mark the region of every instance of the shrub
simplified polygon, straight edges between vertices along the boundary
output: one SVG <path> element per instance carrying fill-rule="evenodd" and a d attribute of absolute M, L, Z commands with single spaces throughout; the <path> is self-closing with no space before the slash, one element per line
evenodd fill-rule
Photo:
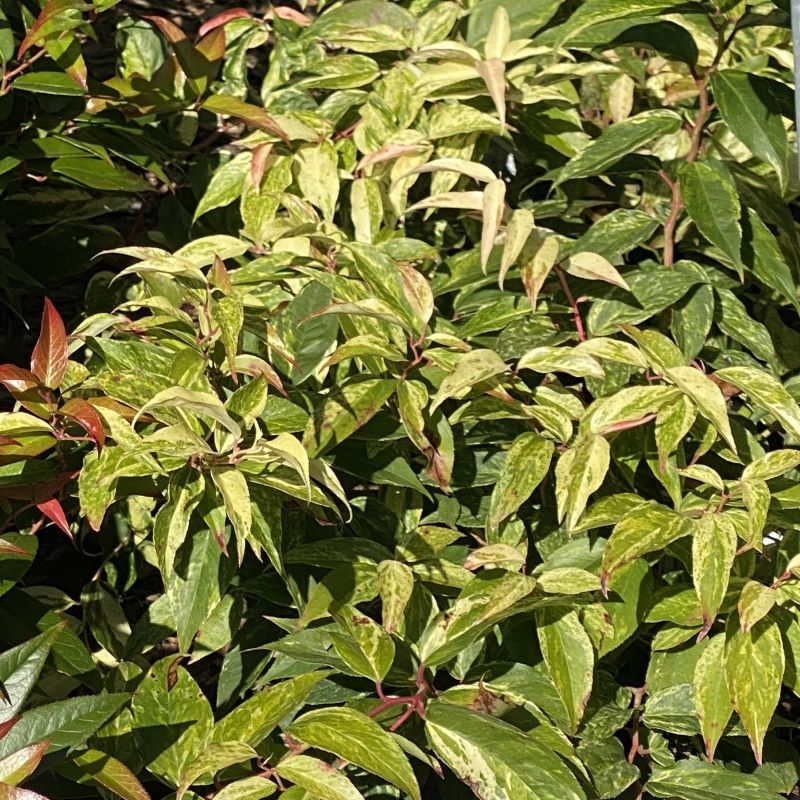
<path fill-rule="evenodd" d="M 791 116 L 787 13 L 769 4 L 604 0 L 538 3 L 353 0 L 304 15 L 284 11 L 275 19 L 269 65 L 256 106 L 261 128 L 223 144 L 220 167 L 198 184 L 197 237 L 177 249 L 160 242 L 117 248 L 126 295 L 116 310 L 86 317 L 70 335 L 48 301 L 29 371 L 6 365 L 0 377 L 19 407 L 0 417 L 0 496 L 7 510 L 0 617 L 9 651 L 0 658 L 0 675 L 12 703 L 1 720 L 0 777 L 12 785 L 32 773 L 45 750 L 53 751 L 30 785 L 57 798 L 90 781 L 119 796 L 247 798 L 469 797 L 542 800 L 640 797 L 771 800 L 790 793 L 798 780 L 796 733 L 800 640 L 798 267 L 787 117 Z M 79 600 L 53 588 L 64 580 L 41 574 L 74 548 L 41 527 L 52 522 L 89 556 Z M 192 83 L 188 44 L 178 39 L 172 69 Z"/>

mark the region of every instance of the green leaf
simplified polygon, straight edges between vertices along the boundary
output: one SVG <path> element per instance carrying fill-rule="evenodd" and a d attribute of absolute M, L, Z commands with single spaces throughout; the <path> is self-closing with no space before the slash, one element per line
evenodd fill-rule
<path fill-rule="evenodd" d="M 231 373 L 235 375 L 236 371 L 235 359 L 238 351 L 239 339 L 244 321 L 244 310 L 242 302 L 238 297 L 232 295 L 219 298 L 212 307 L 212 319 L 219 328 L 220 336 L 226 355 Z"/>
<path fill-rule="evenodd" d="M 34 93 L 67 96 L 82 96 L 86 91 L 79 86 L 65 73 L 52 71 L 38 71 L 21 74 L 12 84 L 13 89 Z"/>
<path fill-rule="evenodd" d="M 558 755 L 542 744 L 535 738 L 504 722 L 484 714 L 439 701 L 429 703 L 426 714 L 426 736 L 437 754 L 463 782 L 474 789 L 477 796 L 489 798 L 505 798 L 517 800 L 584 800 L 585 796 L 574 776 Z"/>
<path fill-rule="evenodd" d="M 231 433 L 236 441 L 240 440 L 242 435 L 241 428 L 230 416 L 222 403 L 217 396 L 206 392 L 199 392 L 175 386 L 159 392 L 141 407 L 133 421 L 133 425 L 141 415 L 164 408 L 176 408 L 194 412 L 209 417 Z"/>
<path fill-rule="evenodd" d="M 657 767 L 648 781 L 646 787 L 647 792 L 658 798 L 681 798 L 685 800 L 729 800 L 734 797 L 747 795 L 748 800 L 779 800 L 780 795 L 770 790 L 767 785 L 754 775 L 726 769 L 720 766 L 702 762 L 697 759 L 682 759 L 667 767 Z"/>
<path fill-rule="evenodd" d="M 726 167 L 720 162 L 712 160 L 687 162 L 680 166 L 679 175 L 682 199 L 687 212 L 702 235 L 723 253 L 741 274 L 743 267 L 741 257 L 742 233 L 739 221 L 741 209 L 735 186 Z"/>
<path fill-rule="evenodd" d="M 736 453 L 736 447 L 730 425 L 725 399 L 719 387 L 700 371 L 692 367 L 673 367 L 664 371 L 666 377 L 685 393 L 690 400 L 696 405 L 701 415 L 710 421 L 732 450 Z"/>
<path fill-rule="evenodd" d="M 326 220 L 332 221 L 339 192 L 338 163 L 338 155 L 333 143 L 325 141 L 320 144 L 305 145 L 299 149 L 295 157 L 298 185 L 306 200 L 319 209 Z"/>
<path fill-rule="evenodd" d="M 484 41 L 489 31 L 497 9 L 501 8 L 507 11 L 509 20 L 511 39 L 522 39 L 527 38 L 549 21 L 559 7 L 558 0 L 542 0 L 538 3 L 521 5 L 507 0 L 481 0 L 472 7 L 469 17 L 466 41 L 473 46 L 478 46 Z"/>
<path fill-rule="evenodd" d="M 610 449 L 607 441 L 601 436 L 589 434 L 578 439 L 576 443 L 561 454 L 555 468 L 556 492 L 559 519 L 564 521 L 567 529 L 573 529 L 577 524 L 586 506 L 589 496 L 602 485 L 609 467 L 610 459 Z"/>
<path fill-rule="evenodd" d="M 788 180 L 788 166 L 787 161 L 788 145 L 786 133 L 781 116 L 773 112 L 767 105 L 749 73 L 733 69 L 726 69 L 713 73 L 711 82 L 714 98 L 725 122 L 735 136 L 743 142 L 754 155 L 772 166 L 778 176 L 781 193 L 785 192 Z"/>
<path fill-rule="evenodd" d="M 328 763 L 305 755 L 299 754 L 289 756 L 278 763 L 275 768 L 277 773 L 282 777 L 301 787 L 316 797 L 323 797 L 329 800 L 363 800 L 363 796 L 350 781 L 347 777 Z"/>
<path fill-rule="evenodd" d="M 586 412 L 582 422 L 594 434 L 604 434 L 623 429 L 631 423 L 637 423 L 655 415 L 665 406 L 681 397 L 678 391 L 665 386 L 634 386 L 623 388 L 605 398 L 595 401 Z"/>
<path fill-rule="evenodd" d="M 261 800 L 273 794 L 277 791 L 277 785 L 268 780 L 259 776 L 254 776 L 237 780 L 227 784 L 218 792 L 215 795 L 216 800 Z"/>
<path fill-rule="evenodd" d="M 704 346 L 714 320 L 715 299 L 712 287 L 706 284 L 701 284 L 692 289 L 672 310 L 671 333 L 687 360 L 694 358 L 698 355 Z"/>
<path fill-rule="evenodd" d="M 412 570 L 400 561 L 386 560 L 378 563 L 377 576 L 379 593 L 381 598 L 382 620 L 384 629 L 389 633 L 402 632 L 405 626 L 405 612 L 414 590 L 414 576 Z"/>
<path fill-rule="evenodd" d="M 480 349 L 471 351 L 461 357 L 454 369 L 443 381 L 431 403 L 430 408 L 431 413 L 446 400 L 452 397 L 461 397 L 478 384 L 489 380 L 507 371 L 507 366 L 501 357 L 492 350 Z"/>
<path fill-rule="evenodd" d="M 520 602 L 529 596 L 535 587 L 536 581 L 529 576 L 497 570 L 483 572 L 468 583 L 450 608 L 440 613 L 430 621 L 419 639 L 419 654 L 422 662 L 429 666 L 435 666 L 446 662 L 476 640 L 488 629 L 504 618 L 511 616 L 519 610 Z"/>
<path fill-rule="evenodd" d="M 738 605 L 739 620 L 742 631 L 746 632 L 767 615 L 771 610 L 778 600 L 779 595 L 775 589 L 754 580 L 750 580 L 745 585 L 742 590 Z"/>
<path fill-rule="evenodd" d="M 177 552 L 186 537 L 192 513 L 199 503 L 205 490 L 205 481 L 201 472 L 185 467 L 173 473 L 170 479 L 167 502 L 163 504 L 156 514 L 153 523 L 153 541 L 159 558 L 159 568 L 163 576 L 168 576 L 173 569 Z"/>
<path fill-rule="evenodd" d="M 798 304 L 798 295 L 796 283 L 791 269 L 779 247 L 778 241 L 753 208 L 747 208 L 743 222 L 743 257 L 758 279 L 781 295 L 797 308 Z"/>
<path fill-rule="evenodd" d="M 221 597 L 230 578 L 232 563 L 224 556 L 225 538 L 225 514 L 208 500 L 204 500 L 200 509 L 209 527 L 194 531 L 178 551 L 175 566 L 164 576 L 166 593 L 176 628 L 178 643 L 182 653 L 188 653 L 193 639 L 202 624 Z"/>
<path fill-rule="evenodd" d="M 7 650 L 0 655 L 0 686 L 4 687 L 4 701 L 0 707 L 0 724 L 7 722 L 19 714 L 26 700 L 34 688 L 52 648 L 53 643 L 61 634 L 66 626 L 62 623 L 49 628 L 35 638 Z"/>
<path fill-rule="evenodd" d="M 519 509 L 545 477 L 549 469 L 554 449 L 553 443 L 534 433 L 524 433 L 515 440 L 509 451 L 492 493 L 487 524 L 489 528 L 496 529 L 502 521 Z"/>
<path fill-rule="evenodd" d="M 243 702 L 215 725 L 211 737 L 212 741 L 220 743 L 232 741 L 242 742 L 254 747 L 259 745 L 281 721 L 302 705 L 310 692 L 329 673 L 320 671 L 306 674 L 273 685 L 257 693 Z"/>
<path fill-rule="evenodd" d="M 332 753 L 388 781 L 402 790 L 415 800 L 420 800 L 420 792 L 416 778 L 406 756 L 395 741 L 378 723 L 353 709 L 342 707 L 329 707 L 310 711 L 294 721 L 287 731 L 295 738 L 312 746 Z"/>
<path fill-rule="evenodd" d="M 392 379 L 369 379 L 348 383 L 345 387 L 334 387 L 317 407 L 304 432 L 303 444 L 309 452 L 310 457 L 315 458 L 345 439 L 371 419 L 393 393 L 396 384 Z"/>
<path fill-rule="evenodd" d="M 117 759 L 101 751 L 90 748 L 72 756 L 72 763 L 80 772 L 84 780 L 90 780 L 94 783 L 112 792 L 124 800 L 150 800 L 149 795 L 136 776 L 127 766 Z"/>
<path fill-rule="evenodd" d="M 210 784 L 217 773 L 224 768 L 259 757 L 256 751 L 249 745 L 236 741 L 228 742 L 213 742 L 203 749 L 191 763 L 187 765 L 181 777 L 181 782 L 175 800 L 180 800 L 184 795 L 189 787 L 199 782 L 204 785 Z M 205 775 L 207 780 L 199 781 Z"/>
<path fill-rule="evenodd" d="M 90 159 L 78 157 L 62 157 L 54 160 L 50 166 L 53 171 L 92 189 L 108 191 L 141 192 L 146 191 L 151 188 L 147 180 L 124 168 L 100 159 Z"/>
<path fill-rule="evenodd" d="M 335 345 L 339 327 L 336 316 L 315 314 L 330 305 L 332 301 L 332 294 L 329 288 L 317 281 L 312 281 L 306 284 L 290 304 L 282 317 L 284 340 L 291 351 L 295 361 L 291 368 L 291 377 L 295 384 L 301 384 L 314 374 Z"/>
<path fill-rule="evenodd" d="M 214 172 L 212 177 L 194 212 L 193 220 L 196 220 L 204 214 L 216 208 L 228 205 L 241 196 L 247 178 L 250 172 L 252 153 L 246 151 L 240 153 Z"/>
<path fill-rule="evenodd" d="M 660 549 L 683 537 L 692 534 L 692 521 L 673 510 L 651 501 L 636 507 L 616 524 L 603 551 L 600 576 L 603 587 L 607 586 L 609 578 L 613 572 L 627 562 L 656 550 Z"/>
<path fill-rule="evenodd" d="M 43 740 L 49 740 L 49 752 L 75 747 L 82 744 L 107 720 L 129 700 L 129 694 L 115 693 L 80 696 L 39 706 L 23 713 L 21 719 L 0 742 L 0 758 L 4 758 L 28 746 Z"/>
<path fill-rule="evenodd" d="M 556 184 L 561 184 L 569 180 L 601 175 L 625 156 L 636 151 L 658 137 L 668 135 L 678 130 L 681 124 L 680 116 L 665 108 L 641 113 L 629 119 L 617 123 L 605 129 L 600 137 L 590 143 L 564 166 L 557 175 Z M 621 0 L 615 4 L 622 7 Z"/>
<path fill-rule="evenodd" d="M 591 377 L 601 379 L 605 376 L 604 370 L 598 361 L 590 355 L 580 352 L 575 348 L 544 346 L 539 346 L 525 353 L 518 362 L 518 369 L 529 369 L 542 374 L 553 372 L 565 373 L 578 377 Z"/>
<path fill-rule="evenodd" d="M 382 627 L 356 610 L 345 606 L 338 608 L 334 614 L 335 619 L 346 632 L 345 634 L 333 631 L 329 634 L 337 653 L 347 665 L 357 674 L 369 678 L 375 682 L 382 682 L 392 665 L 395 654 L 394 642 Z"/>
<path fill-rule="evenodd" d="M 776 623 L 764 618 L 744 633 L 732 618 L 726 632 L 725 661 L 725 675 L 734 706 L 748 735 L 757 763 L 762 764 L 763 739 L 779 700 L 785 660 L 780 631 Z"/>
<path fill-rule="evenodd" d="M 656 15 L 679 4 L 670 0 L 613 0 L 587 0 L 577 10 L 559 32 L 561 42 L 565 42 L 594 25 L 613 19 L 639 16 Z"/>
<path fill-rule="evenodd" d="M 243 552 L 243 546 L 250 538 L 252 526 L 252 513 L 250 493 L 246 479 L 243 472 L 234 467 L 224 467 L 211 469 L 211 476 L 223 499 L 226 515 L 232 525 L 237 538 L 241 544 L 240 553 Z"/>
<path fill-rule="evenodd" d="M 724 665 L 725 636 L 716 636 L 708 642 L 696 663 L 693 679 L 694 687 L 694 703 L 705 745 L 706 757 L 713 762 L 715 751 L 733 712 L 733 703 L 726 683 Z"/>
<path fill-rule="evenodd" d="M 172 786 L 178 787 L 187 768 L 204 748 L 213 727 L 213 715 L 209 703 L 189 673 L 171 657 L 156 662 L 145 676 L 133 697 L 132 706 L 134 724 L 133 733 L 139 751 L 149 771 Z"/>
<path fill-rule="evenodd" d="M 737 533 L 731 518 L 722 513 L 707 513 L 694 522 L 692 546 L 692 571 L 694 586 L 700 602 L 704 625 L 702 635 L 706 634 L 713 624 L 727 591 L 729 578 L 737 548 Z"/>
<path fill-rule="evenodd" d="M 754 404 L 766 410 L 774 416 L 793 437 L 800 438 L 800 408 L 791 396 L 776 378 L 766 372 L 748 367 L 728 367 L 716 372 L 717 377 L 732 384 L 742 390 Z"/>
<path fill-rule="evenodd" d="M 564 704 L 569 720 L 571 734 L 576 732 L 592 690 L 594 666 L 594 652 L 590 638 L 581 624 L 576 612 L 555 608 L 544 608 L 537 612 L 537 634 L 548 672 Z"/>

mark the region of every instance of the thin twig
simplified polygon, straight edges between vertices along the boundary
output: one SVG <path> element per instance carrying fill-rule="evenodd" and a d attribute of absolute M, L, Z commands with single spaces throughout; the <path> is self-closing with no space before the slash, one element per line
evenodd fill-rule
<path fill-rule="evenodd" d="M 568 285 L 563 271 L 559 266 L 555 266 L 555 271 L 567 300 L 572 309 L 573 318 L 578 336 L 581 342 L 586 341 L 586 335 L 578 305 Z"/>

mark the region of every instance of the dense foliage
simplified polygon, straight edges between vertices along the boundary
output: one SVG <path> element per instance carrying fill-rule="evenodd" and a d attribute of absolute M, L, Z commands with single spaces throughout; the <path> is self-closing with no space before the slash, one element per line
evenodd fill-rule
<path fill-rule="evenodd" d="M 50 0 L 41 8 L 0 0 L 4 194 L 10 254 L 41 224 L 52 264 L 62 240 L 96 251 L 92 220 L 150 192 L 160 206 L 161 230 L 123 242 L 113 235 L 103 263 L 124 265 L 87 287 L 87 314 L 70 333 L 48 299 L 29 368 L 0 366 L 15 410 L 0 414 L 0 683 L 0 797 L 78 797 L 342 800 L 403 798 L 775 800 L 792 792 L 800 776 L 797 735 L 800 682 L 800 305 L 790 37 L 785 3 L 645 0 L 348 1 L 274 10 L 266 21 L 235 8 L 205 22 L 195 42 L 165 18 L 121 19 L 115 77 L 89 78 L 81 54 L 108 1 Z M 25 211 L 49 202 L 58 222 Z"/>

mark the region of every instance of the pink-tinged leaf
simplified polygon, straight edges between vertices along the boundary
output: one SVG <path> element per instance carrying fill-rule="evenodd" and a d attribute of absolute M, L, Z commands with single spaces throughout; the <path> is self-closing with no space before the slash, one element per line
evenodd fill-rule
<path fill-rule="evenodd" d="M 10 731 L 21 719 L 21 717 L 17 716 L 4 722 L 0 723 L 0 739 L 4 738 Z"/>
<path fill-rule="evenodd" d="M 68 537 L 72 538 L 72 534 L 68 524 L 62 507 L 58 499 L 53 498 L 36 504 L 37 509 L 60 528 Z"/>
<path fill-rule="evenodd" d="M 226 24 L 233 19 L 242 18 L 252 18 L 251 14 L 246 10 L 242 8 L 233 8 L 216 15 L 202 24 L 198 32 L 198 36 L 202 37 L 211 31 Z"/>
<path fill-rule="evenodd" d="M 95 408 L 86 401 L 79 398 L 73 398 L 66 403 L 58 412 L 73 420 L 83 427 L 94 442 L 97 444 L 98 450 L 101 450 L 105 443 L 105 432 L 101 418 Z"/>
<path fill-rule="evenodd" d="M 48 298 L 45 298 L 45 302 L 39 338 L 33 350 L 31 361 L 31 371 L 44 385 L 50 388 L 58 388 L 67 369 L 68 357 L 66 331 L 62 319 Z"/>
<path fill-rule="evenodd" d="M 41 385 L 37 377 L 30 371 L 11 364 L 4 364 L 0 366 L 0 384 L 3 384 L 10 392 L 24 392 Z"/>
<path fill-rule="evenodd" d="M 288 144 L 289 140 L 285 132 L 265 110 L 259 107 L 230 96 L 214 95 L 204 101 L 203 108 L 216 114 L 235 117 L 241 120 L 248 126 L 262 130 L 275 136 Z"/>
<path fill-rule="evenodd" d="M 23 548 L 8 541 L 8 540 L 0 538 L 0 560 L 1 560 L 7 557 L 21 557 L 30 560 L 31 558 L 31 553 Z"/>
<path fill-rule="evenodd" d="M 232 291 L 232 286 L 229 274 L 223 260 L 217 255 L 215 255 L 213 264 L 207 275 L 208 280 L 211 285 L 221 290 L 225 295 L 229 295 Z"/>
<path fill-rule="evenodd" d="M 243 354 L 235 357 L 235 368 L 239 371 L 254 377 L 263 376 L 269 384 L 285 397 L 288 397 L 279 375 L 269 364 L 259 357 Z"/>
<path fill-rule="evenodd" d="M 250 180 L 252 185 L 257 188 L 260 186 L 266 167 L 267 160 L 273 148 L 273 143 L 264 143 L 255 148 L 251 164 L 250 173 Z"/>
<path fill-rule="evenodd" d="M 198 42 L 195 49 L 205 58 L 210 62 L 220 61 L 225 55 L 226 38 L 224 28 L 221 27 L 214 30 Z"/>
<path fill-rule="evenodd" d="M 18 787 L 0 784 L 0 800 L 49 800 L 45 796 L 33 791 Z"/>
<path fill-rule="evenodd" d="M 163 17 L 154 15 L 145 15 L 143 18 L 154 24 L 171 44 L 175 44 L 188 39 L 185 33 L 175 24 Z"/>
<path fill-rule="evenodd" d="M 5 784 L 16 785 L 22 782 L 36 770 L 52 742 L 46 740 L 25 747 L 0 760 L 0 780 Z"/>
<path fill-rule="evenodd" d="M 311 24 L 311 18 L 288 6 L 278 6 L 273 8 L 274 15 L 280 19 L 292 21 L 301 26 L 305 27 Z"/>
<path fill-rule="evenodd" d="M 23 55 L 36 41 L 41 30 L 48 22 L 59 14 L 66 10 L 77 8 L 82 8 L 85 4 L 74 0 L 49 0 L 42 9 L 39 15 L 18 48 L 17 57 L 19 60 Z"/>
<path fill-rule="evenodd" d="M 0 446 L 6 447 L 7 446 L 15 446 L 20 447 L 21 443 L 13 438 L 1 435 L 0 436 Z"/>

